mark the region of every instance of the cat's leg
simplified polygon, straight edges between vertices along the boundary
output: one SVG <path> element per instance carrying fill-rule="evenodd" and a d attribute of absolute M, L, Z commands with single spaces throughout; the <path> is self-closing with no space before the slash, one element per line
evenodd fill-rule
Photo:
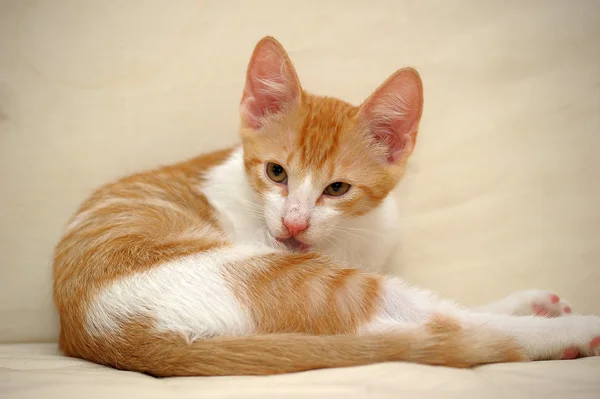
<path fill-rule="evenodd" d="M 110 337 L 112 343 L 127 339 L 129 333 L 121 327 L 122 321 L 136 317 L 153 321 L 152 334 L 165 334 L 177 337 L 173 344 L 182 344 L 186 351 L 191 343 L 217 337 L 257 336 L 286 333 L 342 337 L 357 334 L 365 335 L 363 349 L 354 349 L 357 357 L 364 353 L 379 353 L 372 359 L 411 360 L 433 364 L 468 366 L 500 361 L 533 360 L 600 354 L 600 317 L 575 316 L 553 319 L 470 313 L 449 302 L 440 301 L 429 292 L 409 287 L 400 279 L 338 267 L 328 259 L 312 253 L 289 253 L 241 245 L 217 248 L 168 262 L 145 273 L 138 273 L 108 284 L 89 306 L 85 324 L 92 342 L 97 345 Z M 138 342 L 128 342 L 114 354 L 111 347 L 104 348 L 115 356 Z M 339 353 L 345 353 L 353 347 L 343 345 L 338 347 Z M 322 351 L 322 347 L 313 347 L 313 359 Z M 278 357 L 285 353 L 284 345 L 278 349 Z M 112 359 L 99 359 L 110 364 Z M 271 348 L 271 342 L 261 348 Z"/>
<path fill-rule="evenodd" d="M 411 287 L 399 278 L 365 273 L 352 269 L 339 268 L 325 259 L 313 254 L 272 254 L 260 268 L 263 272 L 247 280 L 251 293 L 244 302 L 255 302 L 254 309 L 265 309 L 258 314 L 265 332 L 293 331 L 317 334 L 337 334 L 351 332 L 366 334 L 399 331 L 429 325 L 441 316 L 443 320 L 449 320 L 448 327 L 463 329 L 466 336 L 484 336 L 489 333 L 493 338 L 482 339 L 478 344 L 490 347 L 502 341 L 502 337 L 510 338 L 523 348 L 530 360 L 557 359 L 600 355 L 600 317 L 572 315 L 568 317 L 552 318 L 475 313 L 461 308 L 452 302 L 440 300 L 431 292 Z M 258 258 L 252 263 L 258 266 Z"/>
<path fill-rule="evenodd" d="M 429 321 L 437 315 L 443 315 L 469 331 L 491 330 L 513 339 L 524 348 L 529 360 L 566 359 L 584 356 L 600 356 L 600 317 L 572 315 L 568 317 L 552 318 L 485 313 L 481 313 L 460 309 L 453 303 L 438 300 L 435 296 L 427 291 L 415 289 L 406 285 L 403 281 L 395 278 L 388 278 L 383 284 L 383 301 L 379 313 L 363 328 L 369 332 L 391 330 L 405 324 L 422 323 Z"/>
<path fill-rule="evenodd" d="M 460 319 L 463 326 L 479 326 L 493 329 L 513 337 L 525 350 L 530 360 L 569 359 L 586 356 L 600 356 L 600 317 L 594 316 L 585 316 L 573 315 L 569 317 L 551 318 L 528 316 L 518 316 L 462 312 Z"/>
<path fill-rule="evenodd" d="M 550 291 L 532 289 L 517 292 L 495 302 L 474 308 L 473 311 L 481 313 L 488 313 L 505 314 L 519 316 L 529 316 L 558 317 L 568 315 L 572 313 L 572 309 L 569 303 Z"/>

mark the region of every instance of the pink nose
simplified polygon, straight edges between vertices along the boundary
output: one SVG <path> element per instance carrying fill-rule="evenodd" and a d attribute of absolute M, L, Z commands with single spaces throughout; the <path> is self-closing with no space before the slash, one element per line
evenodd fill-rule
<path fill-rule="evenodd" d="M 302 232 L 308 228 L 309 226 L 308 220 L 295 220 L 285 219 L 284 217 L 283 222 L 284 226 L 286 227 L 290 235 L 294 236 Z"/>

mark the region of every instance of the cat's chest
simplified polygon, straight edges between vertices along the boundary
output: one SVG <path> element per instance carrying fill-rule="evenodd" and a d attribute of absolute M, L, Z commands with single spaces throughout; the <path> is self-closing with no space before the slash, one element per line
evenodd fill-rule
<path fill-rule="evenodd" d="M 384 200 L 380 206 L 368 214 L 363 216 L 345 221 L 340 228 L 346 232 L 334 240 L 328 246 L 324 248 L 324 252 L 345 263 L 374 272 L 382 272 L 387 270 L 390 257 L 398 243 L 398 218 L 397 205 L 395 199 L 391 196 Z"/>
<path fill-rule="evenodd" d="M 221 228 L 225 234 L 228 241 L 234 244 L 238 244 L 256 242 L 266 243 L 265 236 L 266 230 L 264 226 L 264 221 L 260 211 L 254 203 L 243 197 L 239 196 L 232 196 L 228 198 L 211 198 L 209 195 L 209 200 L 215 209 L 215 212 Z"/>

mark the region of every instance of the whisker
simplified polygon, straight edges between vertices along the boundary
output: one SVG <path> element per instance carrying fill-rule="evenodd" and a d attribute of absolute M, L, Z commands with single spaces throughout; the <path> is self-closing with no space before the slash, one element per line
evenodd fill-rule
<path fill-rule="evenodd" d="M 371 229 L 353 228 L 349 227 L 337 226 L 338 227 L 333 227 L 332 230 L 335 231 L 342 232 L 350 235 L 359 236 L 363 233 L 368 234 L 374 236 L 385 237 L 386 235 L 385 233 L 381 233 L 373 230 Z"/>

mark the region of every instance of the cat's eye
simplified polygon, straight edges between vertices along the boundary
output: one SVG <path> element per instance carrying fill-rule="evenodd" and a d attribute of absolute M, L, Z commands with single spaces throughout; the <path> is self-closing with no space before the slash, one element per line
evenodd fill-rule
<path fill-rule="evenodd" d="M 287 174 L 284 168 L 280 165 L 273 163 L 269 163 L 268 162 L 266 171 L 269 178 L 275 182 L 280 183 L 285 183 L 287 179 Z"/>
<path fill-rule="evenodd" d="M 350 184 L 342 182 L 335 182 L 330 185 L 324 190 L 324 194 L 331 196 L 340 196 L 346 193 L 351 188 Z"/>

